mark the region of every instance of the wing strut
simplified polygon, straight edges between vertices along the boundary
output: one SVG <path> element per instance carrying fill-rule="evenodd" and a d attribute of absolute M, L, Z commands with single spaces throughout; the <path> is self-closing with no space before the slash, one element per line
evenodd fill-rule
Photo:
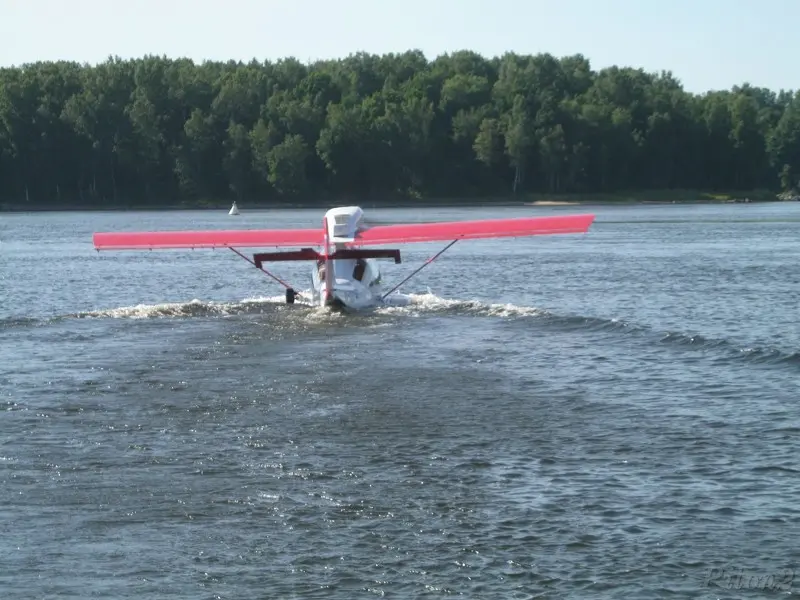
<path fill-rule="evenodd" d="M 287 292 L 291 292 L 293 296 L 299 296 L 303 297 L 301 293 L 297 292 L 289 285 L 273 274 L 267 270 L 263 268 L 263 266 L 257 264 L 252 260 L 234 248 L 229 246 L 228 247 L 229 249 L 248 262 L 254 266 L 273 279 L 286 288 Z"/>
<path fill-rule="evenodd" d="M 447 250 L 455 244 L 458 240 L 457 239 L 452 241 L 445 247 L 437 253 L 424 262 L 423 264 L 385 294 L 380 299 L 384 300 L 392 293 L 398 289 L 426 266 L 434 261 Z"/>

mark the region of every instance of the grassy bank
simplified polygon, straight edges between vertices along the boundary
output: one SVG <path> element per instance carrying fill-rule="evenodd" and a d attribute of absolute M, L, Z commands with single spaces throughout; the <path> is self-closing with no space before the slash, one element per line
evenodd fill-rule
<path fill-rule="evenodd" d="M 767 202 L 780 201 L 775 192 L 767 190 L 758 190 L 730 192 L 687 190 L 643 190 L 607 193 L 565 194 L 524 194 L 500 196 L 441 198 L 430 197 L 410 198 L 313 198 L 266 202 L 255 199 L 244 199 L 238 202 L 240 209 L 247 210 L 267 209 L 312 208 L 325 209 L 329 207 L 354 204 L 367 208 L 467 207 L 536 205 L 540 206 L 577 205 L 625 205 L 689 203 L 697 204 L 712 203 Z M 230 200 L 206 200 L 175 202 L 167 199 L 163 203 L 115 202 L 100 202 L 88 204 L 40 204 L 10 203 L 0 204 L 0 211 L 11 212 L 29 211 L 158 210 L 227 210 L 230 206 Z"/>
<path fill-rule="evenodd" d="M 775 192 L 767 190 L 759 190 L 728 192 L 722 191 L 678 190 L 645 190 L 624 192 L 588 194 L 534 195 L 530 195 L 530 199 L 526 203 L 538 205 L 603 204 L 647 204 L 698 203 L 702 204 L 713 203 L 772 202 L 779 201 Z"/>

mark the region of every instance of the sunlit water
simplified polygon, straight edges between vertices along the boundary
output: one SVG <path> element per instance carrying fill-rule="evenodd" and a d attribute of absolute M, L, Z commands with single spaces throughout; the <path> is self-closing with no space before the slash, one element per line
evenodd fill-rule
<path fill-rule="evenodd" d="M 405 302 L 353 316 L 282 303 L 282 288 L 227 250 L 95 253 L 90 243 L 92 231 L 248 227 L 315 227 L 320 210 L 217 212 L 0 214 L 0 472 L 0 590 L 3 598 L 321 598 L 462 596 L 472 598 L 660 598 L 781 597 L 795 592 L 800 481 L 797 465 L 800 429 L 800 204 L 766 205 L 367 210 L 376 223 L 594 211 L 599 216 L 589 235 L 460 242 L 403 287 Z M 404 264 L 384 263 L 384 281 L 396 283 L 445 244 L 402 246 Z M 284 263 L 275 270 L 299 289 L 309 288 L 309 264 Z"/>

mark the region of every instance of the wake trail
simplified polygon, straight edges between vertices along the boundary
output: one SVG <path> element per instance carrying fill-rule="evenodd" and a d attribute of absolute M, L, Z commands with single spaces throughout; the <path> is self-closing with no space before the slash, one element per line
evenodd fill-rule
<path fill-rule="evenodd" d="M 359 319 L 396 321 L 398 319 L 443 316 L 494 318 L 517 321 L 523 333 L 526 327 L 547 328 L 557 332 L 606 332 L 611 335 L 639 338 L 646 344 L 661 345 L 690 352 L 701 352 L 719 360 L 736 359 L 755 364 L 785 364 L 800 366 L 800 348 L 782 349 L 770 346 L 748 346 L 723 338 L 715 338 L 684 331 L 667 331 L 621 319 L 562 314 L 546 309 L 509 303 L 488 303 L 480 300 L 446 299 L 429 292 L 422 294 L 394 294 L 386 299 L 385 305 L 357 313 L 332 312 L 326 308 L 313 306 L 299 299 L 292 305 L 286 304 L 284 295 L 248 298 L 238 301 L 205 301 L 197 299 L 186 302 L 171 302 L 135 305 L 73 313 L 49 318 L 15 317 L 0 319 L 0 331 L 43 326 L 71 319 L 162 319 L 227 318 L 245 315 L 269 315 L 308 325 L 322 325 L 336 323 L 343 325 L 360 323 Z"/>

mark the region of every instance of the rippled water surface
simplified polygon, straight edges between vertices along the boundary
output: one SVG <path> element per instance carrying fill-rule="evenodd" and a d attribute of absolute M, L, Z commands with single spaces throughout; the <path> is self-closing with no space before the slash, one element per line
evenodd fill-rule
<path fill-rule="evenodd" d="M 598 218 L 588 235 L 460 242 L 403 287 L 407 302 L 359 314 L 331 314 L 299 304 L 284 305 L 280 287 L 229 251 L 94 252 L 90 242 L 93 231 L 249 227 L 315 227 L 319 210 L 221 212 L 0 214 L 0 409 L 0 590 L 3 598 L 321 598 L 462 596 L 472 598 L 659 598 L 782 597 L 797 592 L 800 474 L 797 464 L 800 432 L 800 203 L 759 205 L 369 210 L 374 222 L 427 221 L 592 211 Z M 403 246 L 403 264 L 383 267 L 386 283 L 398 282 L 445 244 Z M 301 290 L 309 286 L 309 264 L 285 263 L 275 270 Z"/>

